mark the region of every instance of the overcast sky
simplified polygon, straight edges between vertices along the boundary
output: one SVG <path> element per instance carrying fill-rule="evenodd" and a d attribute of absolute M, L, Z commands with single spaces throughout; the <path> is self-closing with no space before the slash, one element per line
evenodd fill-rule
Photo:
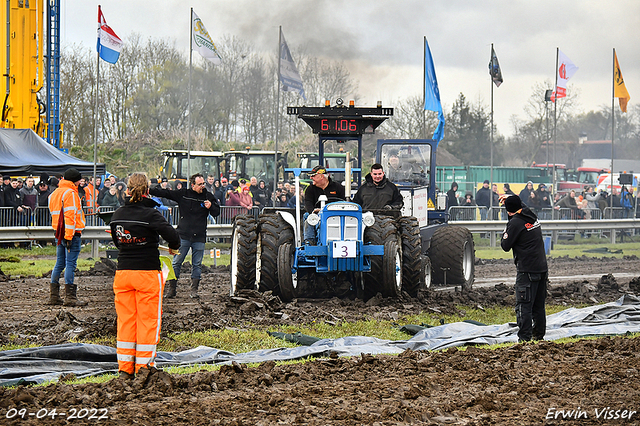
<path fill-rule="evenodd" d="M 171 39 L 187 54 L 189 43 L 189 11 L 192 6 L 216 43 L 225 35 L 232 35 L 254 44 L 257 50 L 276 55 L 279 25 L 281 26 L 294 56 L 297 49 L 303 48 L 309 55 L 343 60 L 357 83 L 362 105 L 375 105 L 379 99 L 386 106 L 393 106 L 400 99 L 422 94 L 423 80 L 423 36 L 427 37 L 435 65 L 443 106 L 447 112 L 461 91 L 472 102 L 480 101 L 489 107 L 491 96 L 491 85 L 487 67 L 493 42 L 503 74 L 504 83 L 494 90 L 494 114 L 499 133 L 509 136 L 512 132 L 511 115 L 525 118 L 523 109 L 535 84 L 555 80 L 556 47 L 560 49 L 580 68 L 569 82 L 569 87 L 579 91 L 580 111 L 590 111 L 612 103 L 612 48 L 616 50 L 625 82 L 631 96 L 630 109 L 640 100 L 640 0 L 566 0 L 562 1 L 472 0 L 206 0 L 189 3 L 181 0 L 144 1 L 140 0 L 62 0 L 62 44 L 81 43 L 94 48 L 97 23 L 97 4 L 101 4 L 107 22 L 122 39 L 135 32 L 150 37 Z"/>

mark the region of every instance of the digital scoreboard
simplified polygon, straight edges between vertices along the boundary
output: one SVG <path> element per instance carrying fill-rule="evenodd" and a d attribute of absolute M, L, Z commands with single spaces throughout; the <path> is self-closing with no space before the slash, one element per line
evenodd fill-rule
<path fill-rule="evenodd" d="M 374 133 L 375 129 L 388 118 L 393 115 L 393 108 L 373 107 L 356 107 L 352 105 L 348 106 L 343 106 L 340 98 L 335 106 L 313 107 L 287 107 L 287 115 L 296 115 L 307 123 L 312 128 L 313 132 L 320 135 L 353 136 L 370 133 Z"/>

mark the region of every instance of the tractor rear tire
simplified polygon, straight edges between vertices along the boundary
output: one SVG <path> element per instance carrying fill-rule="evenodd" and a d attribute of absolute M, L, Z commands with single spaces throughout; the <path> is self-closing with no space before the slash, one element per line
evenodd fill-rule
<path fill-rule="evenodd" d="M 384 245 L 383 268 L 382 293 L 383 297 L 397 297 L 400 295 L 402 288 L 402 254 L 396 241 L 386 241 Z"/>
<path fill-rule="evenodd" d="M 294 281 L 297 281 L 297 273 L 292 275 L 292 267 L 294 263 L 294 258 L 296 250 L 294 246 L 290 243 L 285 243 L 279 247 L 278 254 L 278 277 L 280 297 L 283 302 L 291 302 L 296 296 L 296 288 L 294 288 Z"/>
<path fill-rule="evenodd" d="M 230 269 L 231 277 L 231 287 L 230 292 L 231 296 L 235 295 L 238 290 L 255 288 L 256 268 L 257 226 L 257 222 L 253 215 L 237 215 L 234 219 L 232 236 Z"/>
<path fill-rule="evenodd" d="M 458 226 L 441 226 L 433 235 L 431 239 L 430 256 L 434 283 L 443 284 L 461 285 L 464 291 L 472 288 L 474 277 L 474 255 L 475 257 L 473 238 L 469 230 L 466 228 Z M 445 281 L 445 271 L 446 273 L 446 284 Z"/>
<path fill-rule="evenodd" d="M 364 238 L 364 242 L 375 245 L 384 245 L 388 241 L 392 241 L 397 244 L 397 229 L 393 218 L 384 216 L 375 216 L 375 222 L 372 226 L 365 229 Z M 364 282 L 363 297 L 365 301 L 375 296 L 379 293 L 385 293 L 384 288 L 384 264 L 383 259 L 385 256 L 379 256 L 375 255 L 370 257 L 371 265 L 371 271 L 363 274 L 364 278 Z"/>
<path fill-rule="evenodd" d="M 397 220 L 397 224 L 401 239 L 402 255 L 402 287 L 411 297 L 416 297 L 419 289 L 425 287 L 425 278 L 423 271 L 422 240 L 418 220 L 414 217 L 401 217 Z"/>
<path fill-rule="evenodd" d="M 271 291 L 278 296 L 280 293 L 278 275 L 278 253 L 279 247 L 286 243 L 294 244 L 294 236 L 293 229 L 278 213 L 273 214 L 264 214 L 260 216 L 260 262 L 259 291 L 264 292 Z"/>

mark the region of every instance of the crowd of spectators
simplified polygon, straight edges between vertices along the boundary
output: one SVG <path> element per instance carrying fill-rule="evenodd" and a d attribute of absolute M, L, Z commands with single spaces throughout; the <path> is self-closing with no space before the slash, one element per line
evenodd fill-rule
<path fill-rule="evenodd" d="M 536 189 L 530 180 L 518 194 L 524 204 L 537 214 L 542 219 L 560 218 L 565 219 L 597 219 L 605 217 L 605 208 L 614 207 L 611 217 L 616 218 L 625 218 L 640 217 L 640 211 L 636 211 L 636 198 L 631 187 L 622 186 L 620 191 L 613 187 L 610 194 L 601 190 L 597 190 L 592 186 L 586 186 L 584 190 L 580 192 L 572 190 L 563 195 L 557 193 L 552 194 L 544 183 L 539 183 Z M 452 207 L 479 207 L 480 220 L 485 220 L 493 210 L 493 219 L 498 219 L 499 212 L 502 219 L 506 218 L 505 213 L 501 211 L 499 200 L 502 195 L 516 195 L 511 189 L 510 184 L 504 183 L 502 192 L 498 192 L 498 184 L 493 184 L 490 190 L 490 180 L 485 180 L 474 196 L 472 192 L 466 192 L 463 197 L 459 196 L 458 184 L 453 182 L 447 194 L 447 208 L 451 215 L 456 219 L 462 218 L 460 209 L 449 210 Z M 475 212 L 472 217 L 466 214 L 465 219 L 475 218 Z"/>
<path fill-rule="evenodd" d="M 583 192 L 571 191 L 563 196 L 550 193 L 544 182 L 535 186 L 532 182 L 528 182 L 518 194 L 522 201 L 542 219 L 562 218 L 571 219 L 623 218 L 640 217 L 640 211 L 636 211 L 636 198 L 632 187 L 623 186 L 619 192 L 615 187 L 610 194 L 587 186 Z M 223 209 L 221 214 L 215 221 L 211 217 L 209 223 L 232 223 L 234 215 L 251 212 L 259 213 L 266 207 L 295 208 L 298 196 L 304 206 L 304 190 L 302 186 L 299 194 L 295 194 L 295 186 L 289 182 L 279 181 L 273 194 L 267 182 L 252 177 L 248 180 L 220 178 L 210 175 L 205 180 L 205 189 L 212 194 Z M 48 197 L 57 187 L 61 176 L 42 175 L 37 178 L 30 176 L 25 179 L 4 174 L 0 188 L 0 226 L 49 226 L 51 219 L 48 209 Z M 447 209 L 454 207 L 480 207 L 470 215 L 462 215 L 463 209 L 450 210 L 453 219 L 474 219 L 477 210 L 481 219 L 506 219 L 506 214 L 500 206 L 499 198 L 504 195 L 515 195 L 510 184 L 505 183 L 500 191 L 497 185 L 485 180 L 480 189 L 475 193 L 468 191 L 461 195 L 458 183 L 453 182 L 447 193 Z M 96 213 L 114 211 L 124 204 L 128 178 L 120 179 L 114 175 L 110 175 L 103 182 L 101 177 L 84 176 L 79 187 L 79 192 L 87 218 L 87 224 L 102 225 Z M 177 203 L 172 200 L 155 197 L 159 209 L 174 226 L 178 218 L 176 214 Z M 184 184 L 179 181 L 170 182 L 159 176 L 151 180 L 152 187 L 157 185 L 165 189 L 180 189 Z M 607 207 L 614 207 L 614 212 L 610 216 L 604 214 Z M 3 243 L 0 247 L 13 247 L 14 244 Z M 30 243 L 19 243 L 24 246 Z"/>

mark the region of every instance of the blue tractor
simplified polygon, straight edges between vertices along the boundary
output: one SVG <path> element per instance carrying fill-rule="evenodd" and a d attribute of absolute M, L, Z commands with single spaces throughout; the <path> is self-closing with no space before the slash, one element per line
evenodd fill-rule
<path fill-rule="evenodd" d="M 363 211 L 359 205 L 350 202 L 351 174 L 359 184 L 362 170 L 362 134 L 373 132 L 386 119 L 393 115 L 393 108 L 344 106 L 340 99 L 335 106 L 315 107 L 288 107 L 288 113 L 303 119 L 319 136 L 319 159 L 323 165 L 325 141 L 358 142 L 357 166 L 352 169 L 348 160 L 345 169 L 327 169 L 331 173 L 344 173 L 346 177 L 345 192 L 347 200 L 319 200 L 320 213 L 308 215 L 306 223 L 317 228 L 317 243 L 313 245 L 304 244 L 301 237 L 304 225 L 299 200 L 295 209 L 265 208 L 258 218 L 248 215 L 238 215 L 234 222 L 231 252 L 231 296 L 245 289 L 274 293 L 286 302 L 296 298 L 343 297 L 358 297 L 366 300 L 377 295 L 396 297 L 403 291 L 415 297 L 419 290 L 431 286 L 433 263 L 444 275 L 440 282 L 457 283 L 469 289 L 473 280 L 473 241 L 468 230 L 447 225 L 446 214 L 432 205 L 435 197 L 435 173 L 430 172 L 432 163 L 435 172 L 435 151 L 429 143 L 416 142 L 416 147 L 408 151 L 420 156 L 399 163 L 406 173 L 398 183 L 405 200 L 404 211 Z M 289 169 L 295 176 L 295 193 L 299 194 L 299 175 L 312 169 Z M 401 142 L 387 140 L 383 149 Z M 398 154 L 407 154 L 406 149 L 398 147 Z M 388 169 L 385 157 L 378 160 Z M 383 153 L 379 140 L 378 158 Z M 441 260 L 453 254 L 454 259 Z M 458 228 L 454 231 L 441 229 Z"/>

